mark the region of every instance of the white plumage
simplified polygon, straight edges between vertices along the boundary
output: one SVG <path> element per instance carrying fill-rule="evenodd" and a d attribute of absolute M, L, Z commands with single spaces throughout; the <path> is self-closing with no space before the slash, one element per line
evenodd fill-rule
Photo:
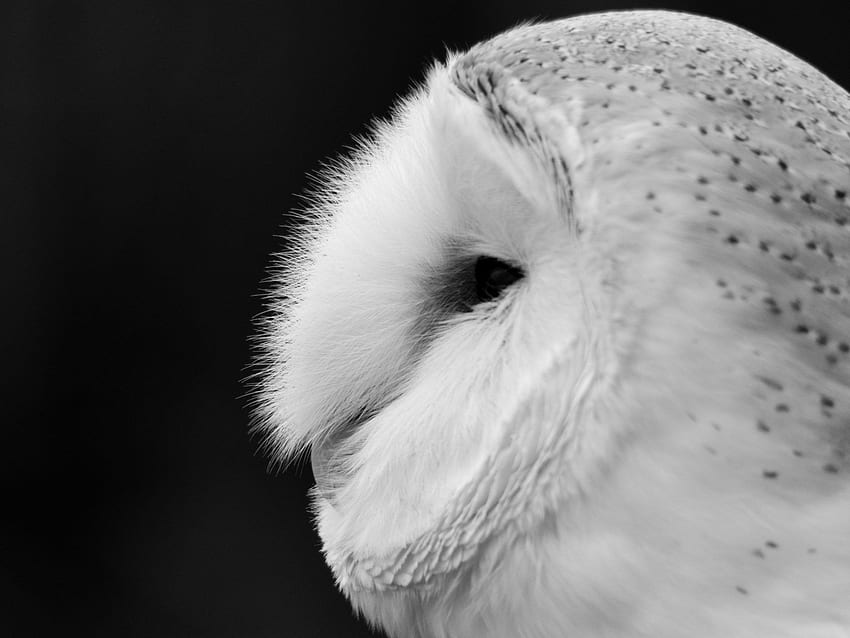
<path fill-rule="evenodd" d="M 592 15 L 515 29 L 434 67 L 425 84 L 330 181 L 311 219 L 284 258 L 265 348 L 264 423 L 276 455 L 286 459 L 310 448 L 316 481 L 315 509 L 326 558 L 342 591 L 369 621 L 400 637 L 723 636 L 850 637 L 850 228 L 850 97 L 806 63 L 742 30 L 707 18 L 654 11 Z"/>

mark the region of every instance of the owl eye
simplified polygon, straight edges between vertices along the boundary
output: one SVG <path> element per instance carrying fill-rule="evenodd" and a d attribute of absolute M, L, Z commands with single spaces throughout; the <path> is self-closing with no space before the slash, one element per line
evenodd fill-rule
<path fill-rule="evenodd" d="M 476 294 L 479 302 L 490 301 L 500 296 L 505 289 L 524 276 L 523 271 L 518 268 L 496 258 L 487 256 L 479 256 L 476 262 L 475 270 Z"/>

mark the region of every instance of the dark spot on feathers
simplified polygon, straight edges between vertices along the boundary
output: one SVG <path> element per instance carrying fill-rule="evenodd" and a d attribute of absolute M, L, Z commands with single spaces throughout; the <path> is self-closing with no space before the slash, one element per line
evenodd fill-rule
<path fill-rule="evenodd" d="M 789 408 L 788 404 L 780 403 L 775 406 L 776 411 L 781 413 L 785 413 L 789 412 Z"/>
<path fill-rule="evenodd" d="M 821 400 L 820 402 L 823 407 L 834 407 L 835 403 L 833 399 L 830 397 L 825 395 L 821 395 Z"/>
<path fill-rule="evenodd" d="M 767 386 L 772 389 L 778 391 L 784 390 L 782 384 L 774 379 L 767 377 L 759 376 L 758 379 Z"/>
<path fill-rule="evenodd" d="M 839 470 L 838 466 L 832 463 L 828 463 L 823 466 L 823 471 L 830 474 L 837 474 Z"/>
<path fill-rule="evenodd" d="M 769 426 L 763 421 L 758 419 L 757 424 L 757 428 L 759 431 L 767 433 L 770 432 L 770 426 Z"/>
<path fill-rule="evenodd" d="M 745 588 L 740 586 L 736 586 L 736 591 L 743 595 L 748 595 L 748 590 Z"/>
<path fill-rule="evenodd" d="M 773 549 L 778 549 L 778 544 L 771 540 L 769 540 L 765 542 L 766 547 Z"/>
<path fill-rule="evenodd" d="M 765 303 L 770 313 L 777 316 L 783 314 L 781 309 L 773 298 L 768 297 L 764 299 L 764 303 Z"/>
<path fill-rule="evenodd" d="M 758 558 L 762 559 L 766 558 L 764 553 L 760 548 L 757 548 L 752 551 L 752 555 Z"/>
<path fill-rule="evenodd" d="M 778 476 L 778 472 L 771 470 L 763 470 L 763 477 L 767 479 L 776 479 Z"/>

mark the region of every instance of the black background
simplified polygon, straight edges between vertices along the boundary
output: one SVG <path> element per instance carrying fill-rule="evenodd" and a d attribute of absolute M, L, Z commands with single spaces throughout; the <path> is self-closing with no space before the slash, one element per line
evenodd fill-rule
<path fill-rule="evenodd" d="M 300 205 L 297 195 L 310 185 L 304 175 L 341 150 L 389 107 L 445 48 L 461 49 L 525 19 L 561 17 L 591 10 L 647 6 L 637 2 L 463 2 L 439 4 L 396 4 L 185 1 L 60 0 L 0 3 L 0 243 L 3 398 L 0 451 L 4 505 L 0 517 L 0 634 L 173 637 L 367 636 L 370 632 L 351 615 L 322 560 L 306 509 L 309 467 L 273 474 L 250 436 L 245 384 L 253 317 L 262 309 L 258 291 L 272 252 L 282 248 L 287 211 Z M 667 2 L 663 6 L 726 18 L 760 34 L 813 63 L 845 87 L 850 86 L 849 10 L 798 2 L 794 13 L 763 2 L 758 10 L 703 2 Z"/>

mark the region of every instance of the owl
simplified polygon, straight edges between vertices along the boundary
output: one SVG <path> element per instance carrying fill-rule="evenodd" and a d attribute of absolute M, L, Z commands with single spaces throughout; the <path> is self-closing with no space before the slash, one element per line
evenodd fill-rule
<path fill-rule="evenodd" d="M 351 157 L 337 163 L 282 257 L 263 330 L 260 424 L 273 457 L 284 462 L 308 453 L 315 477 L 313 512 L 325 557 L 337 584 L 358 614 L 394 638 L 670 637 L 850 637 L 850 95 L 795 56 L 737 27 L 705 17 L 656 10 L 593 14 L 515 28 L 433 66 L 426 79 Z"/>

